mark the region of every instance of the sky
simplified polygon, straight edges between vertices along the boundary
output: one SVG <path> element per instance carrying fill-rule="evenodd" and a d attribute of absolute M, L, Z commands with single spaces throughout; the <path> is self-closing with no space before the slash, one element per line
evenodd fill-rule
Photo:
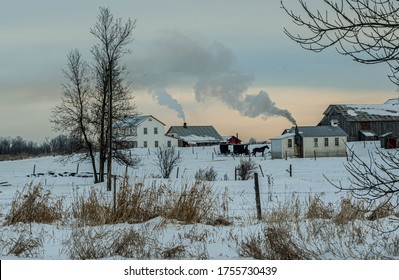
<path fill-rule="evenodd" d="M 398 95 L 397 88 L 387 78 L 390 69 L 385 65 L 364 65 L 356 63 L 332 49 L 321 53 L 313 53 L 302 49 L 284 34 L 283 27 L 296 32 L 296 27 L 280 7 L 280 1 L 248 0 L 205 0 L 201 1 L 187 0 L 124 0 L 102 1 L 15 0 L 3 1 L 0 13 L 0 137 L 21 137 L 38 142 L 57 135 L 50 122 L 51 111 L 60 101 L 62 85 L 66 80 L 61 71 L 66 65 L 68 51 L 79 49 L 87 63 L 92 61 L 90 50 L 97 40 L 89 33 L 96 21 L 100 6 L 109 8 L 116 18 L 137 20 L 131 52 L 122 58 L 129 72 L 127 79 L 131 84 L 131 92 L 139 112 L 152 115 L 166 124 L 165 131 L 172 125 L 213 125 L 222 136 L 237 135 L 244 141 L 254 138 L 259 141 L 265 141 L 280 134 L 286 128 L 291 127 L 294 120 L 300 125 L 317 125 L 329 104 L 350 104 L 381 103 Z M 167 107 L 164 102 L 174 103 L 174 108 Z"/>

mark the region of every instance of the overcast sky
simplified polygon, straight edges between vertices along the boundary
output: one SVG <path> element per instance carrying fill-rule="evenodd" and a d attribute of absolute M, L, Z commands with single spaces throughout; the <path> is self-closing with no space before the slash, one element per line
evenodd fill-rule
<path fill-rule="evenodd" d="M 244 140 L 254 137 L 258 140 L 266 140 L 281 133 L 286 128 L 292 127 L 287 113 L 301 125 L 317 125 L 328 105 L 335 103 L 381 103 L 398 95 L 396 87 L 387 79 L 388 69 L 385 65 L 366 66 L 356 63 L 332 50 L 317 54 L 303 50 L 283 34 L 283 26 L 293 30 L 295 26 L 281 8 L 279 0 L 198 0 L 124 0 L 102 1 L 16 0 L 3 1 L 0 14 L 0 137 L 17 136 L 40 142 L 56 135 L 49 121 L 52 108 L 60 102 L 61 84 L 65 81 L 62 73 L 68 52 L 75 48 L 79 49 L 87 61 L 91 62 L 90 49 L 96 41 L 90 33 L 90 28 L 95 24 L 100 6 L 109 7 L 115 17 L 137 19 L 137 26 L 134 32 L 135 41 L 131 45 L 132 53 L 123 58 L 130 72 L 128 77 L 138 110 L 144 114 L 152 114 L 166 124 L 166 130 L 172 125 L 182 125 L 183 118 L 179 110 L 184 112 L 185 121 L 190 125 L 212 125 L 223 135 L 238 135 Z M 174 99 L 180 107 L 177 111 L 161 104 L 158 98 L 161 93 Z M 276 108 L 282 111 L 269 111 Z"/>

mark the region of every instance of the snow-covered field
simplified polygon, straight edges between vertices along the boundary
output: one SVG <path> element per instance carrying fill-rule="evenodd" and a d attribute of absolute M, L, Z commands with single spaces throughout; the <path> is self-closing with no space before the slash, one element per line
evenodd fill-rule
<path fill-rule="evenodd" d="M 173 171 L 169 179 L 162 179 L 155 163 L 155 149 L 133 149 L 132 152 L 141 158 L 140 166 L 135 169 L 128 168 L 127 173 L 133 184 L 139 182 L 145 185 L 164 184 L 176 189 L 181 189 L 184 185 L 193 183 L 195 173 L 201 168 L 213 167 L 217 174 L 217 179 L 209 183 L 217 200 L 223 204 L 220 214 L 230 225 L 187 224 L 174 220 L 156 217 L 144 223 L 105 225 L 81 228 L 69 217 L 62 221 L 51 224 L 23 224 L 5 225 L 6 217 L 11 208 L 11 203 L 17 192 L 25 191 L 27 185 L 40 185 L 51 193 L 52 198 L 61 200 L 66 212 L 77 195 L 87 195 L 93 187 L 107 195 L 112 196 L 112 192 L 107 192 L 104 184 L 93 185 L 93 178 L 86 176 L 91 170 L 89 164 L 70 161 L 65 164 L 61 163 L 58 157 L 47 157 L 5 162 L 0 162 L 0 259 L 26 259 L 65 260 L 77 257 L 72 252 L 73 235 L 81 230 L 81 237 L 88 236 L 99 243 L 94 244 L 99 249 L 107 247 L 112 235 L 122 231 L 131 229 L 145 237 L 143 248 L 147 253 L 148 258 L 168 258 L 165 253 L 175 249 L 172 259 L 177 258 L 186 259 L 235 260 L 252 259 L 253 256 L 243 254 L 242 244 L 264 232 L 268 228 L 284 227 L 295 243 L 313 253 L 307 257 L 321 259 L 399 259 L 399 231 L 381 232 L 380 229 L 390 229 L 391 216 L 373 222 L 365 220 L 353 220 L 344 225 L 340 225 L 325 219 L 308 219 L 304 217 L 311 200 L 318 197 L 336 213 L 340 211 L 340 204 L 343 198 L 350 198 L 349 193 L 339 192 L 325 178 L 348 185 L 348 175 L 344 168 L 347 158 L 334 158 L 271 160 L 269 155 L 251 158 L 258 167 L 262 221 L 257 220 L 254 180 L 235 180 L 235 167 L 239 165 L 242 157 L 223 156 L 218 155 L 219 147 L 206 147 L 178 148 L 183 160 Z M 21 236 L 38 241 L 38 246 L 18 256 L 9 252 Z M 354 144 L 353 148 L 356 153 L 366 159 L 369 151 L 376 152 L 378 143 L 369 142 Z M 126 170 L 124 166 L 114 164 L 114 173 L 123 176 Z M 105 254 L 103 259 L 123 259 L 127 257 Z M 77 171 L 79 176 L 61 176 Z M 31 176 L 34 169 L 36 173 L 42 176 Z M 143 255 L 131 254 L 133 259 Z M 292 176 L 287 172 L 292 166 Z M 102 241 L 97 240 L 99 235 L 103 236 Z M 301 217 L 290 219 L 297 214 Z M 301 209 L 299 215 L 296 209 Z"/>

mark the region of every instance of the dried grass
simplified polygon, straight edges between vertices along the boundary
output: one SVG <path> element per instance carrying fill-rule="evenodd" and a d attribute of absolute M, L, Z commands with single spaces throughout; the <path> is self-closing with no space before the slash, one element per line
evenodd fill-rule
<path fill-rule="evenodd" d="M 394 208 L 391 203 L 383 203 L 380 205 L 375 209 L 372 212 L 368 217 L 367 215 L 367 220 L 371 221 L 375 221 L 379 219 L 384 218 L 389 216 L 394 215 Z"/>
<path fill-rule="evenodd" d="M 25 223 L 45 223 L 50 224 L 58 220 L 61 220 L 63 214 L 62 205 L 62 200 L 57 200 L 55 201 L 51 199 L 51 193 L 50 189 L 45 192 L 40 185 L 33 186 L 30 184 L 25 187 L 21 192 L 17 191 L 15 196 L 12 201 L 11 208 L 5 219 L 6 220 L 5 225 L 12 225 L 20 222 Z"/>
<path fill-rule="evenodd" d="M 32 235 L 25 232 L 22 232 L 18 237 L 17 239 L 11 239 L 7 245 L 8 246 L 10 246 L 7 255 L 14 255 L 18 257 L 38 257 L 40 254 L 42 250 L 43 244 L 43 237 L 39 236 L 40 237 L 33 237 Z"/>
<path fill-rule="evenodd" d="M 310 255 L 306 250 L 302 248 L 293 241 L 288 230 L 281 227 L 270 227 L 262 230 L 261 233 L 249 235 L 242 241 L 238 245 L 238 254 L 243 257 L 248 257 L 261 260 L 303 260 L 310 259 Z"/>
<path fill-rule="evenodd" d="M 166 204 L 163 213 L 164 217 L 177 220 L 188 224 L 193 223 L 199 223 L 203 222 L 206 223 L 213 220 L 216 213 L 216 199 L 211 188 L 208 184 L 201 182 L 197 182 L 194 184 L 189 186 L 189 184 L 185 184 L 183 188 L 178 192 L 173 193 L 169 200 Z"/>
<path fill-rule="evenodd" d="M 334 210 L 332 204 L 325 205 L 321 198 L 322 197 L 318 195 L 314 197 L 309 197 L 309 202 L 308 209 L 305 215 L 305 218 L 310 219 L 329 219 L 333 218 L 334 214 Z"/>
<path fill-rule="evenodd" d="M 337 225 L 344 225 L 352 221 L 357 220 L 363 220 L 365 217 L 365 209 L 363 204 L 361 201 L 353 202 L 349 199 L 345 198 L 341 200 L 340 205 L 340 212 L 336 215 L 334 220 Z"/>
<path fill-rule="evenodd" d="M 162 216 L 168 219 L 174 219 L 184 223 L 205 223 L 213 221 L 218 217 L 216 208 L 218 204 L 210 186 L 201 182 L 197 182 L 192 185 L 187 183 L 180 191 L 175 191 L 170 187 L 163 184 L 159 186 L 154 183 L 146 188 L 142 183 L 128 184 L 121 186 L 116 195 L 116 204 L 114 208 L 112 198 L 103 193 L 93 189 L 90 192 L 87 199 L 80 197 L 75 198 L 72 209 L 73 215 L 78 221 L 78 225 L 89 225 L 93 226 L 106 224 L 125 223 L 141 223 L 152 219 L 159 216 Z"/>

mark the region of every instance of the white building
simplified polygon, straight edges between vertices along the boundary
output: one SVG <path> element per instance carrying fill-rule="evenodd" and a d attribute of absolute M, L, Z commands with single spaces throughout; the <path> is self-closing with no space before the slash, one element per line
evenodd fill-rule
<path fill-rule="evenodd" d="M 115 124 L 116 133 L 119 141 L 123 142 L 126 148 L 143 148 L 166 147 L 178 146 L 178 141 L 176 138 L 165 135 L 164 130 L 165 124 L 156 118 L 151 115 L 143 115 L 139 116 L 127 117 Z"/>
<path fill-rule="evenodd" d="M 278 159 L 290 157 L 338 157 L 346 156 L 346 150 L 347 134 L 339 127 L 335 124 L 328 126 L 312 126 L 294 127 L 286 131 L 283 135 L 275 137 L 271 139 L 271 153 L 273 159 Z"/>

